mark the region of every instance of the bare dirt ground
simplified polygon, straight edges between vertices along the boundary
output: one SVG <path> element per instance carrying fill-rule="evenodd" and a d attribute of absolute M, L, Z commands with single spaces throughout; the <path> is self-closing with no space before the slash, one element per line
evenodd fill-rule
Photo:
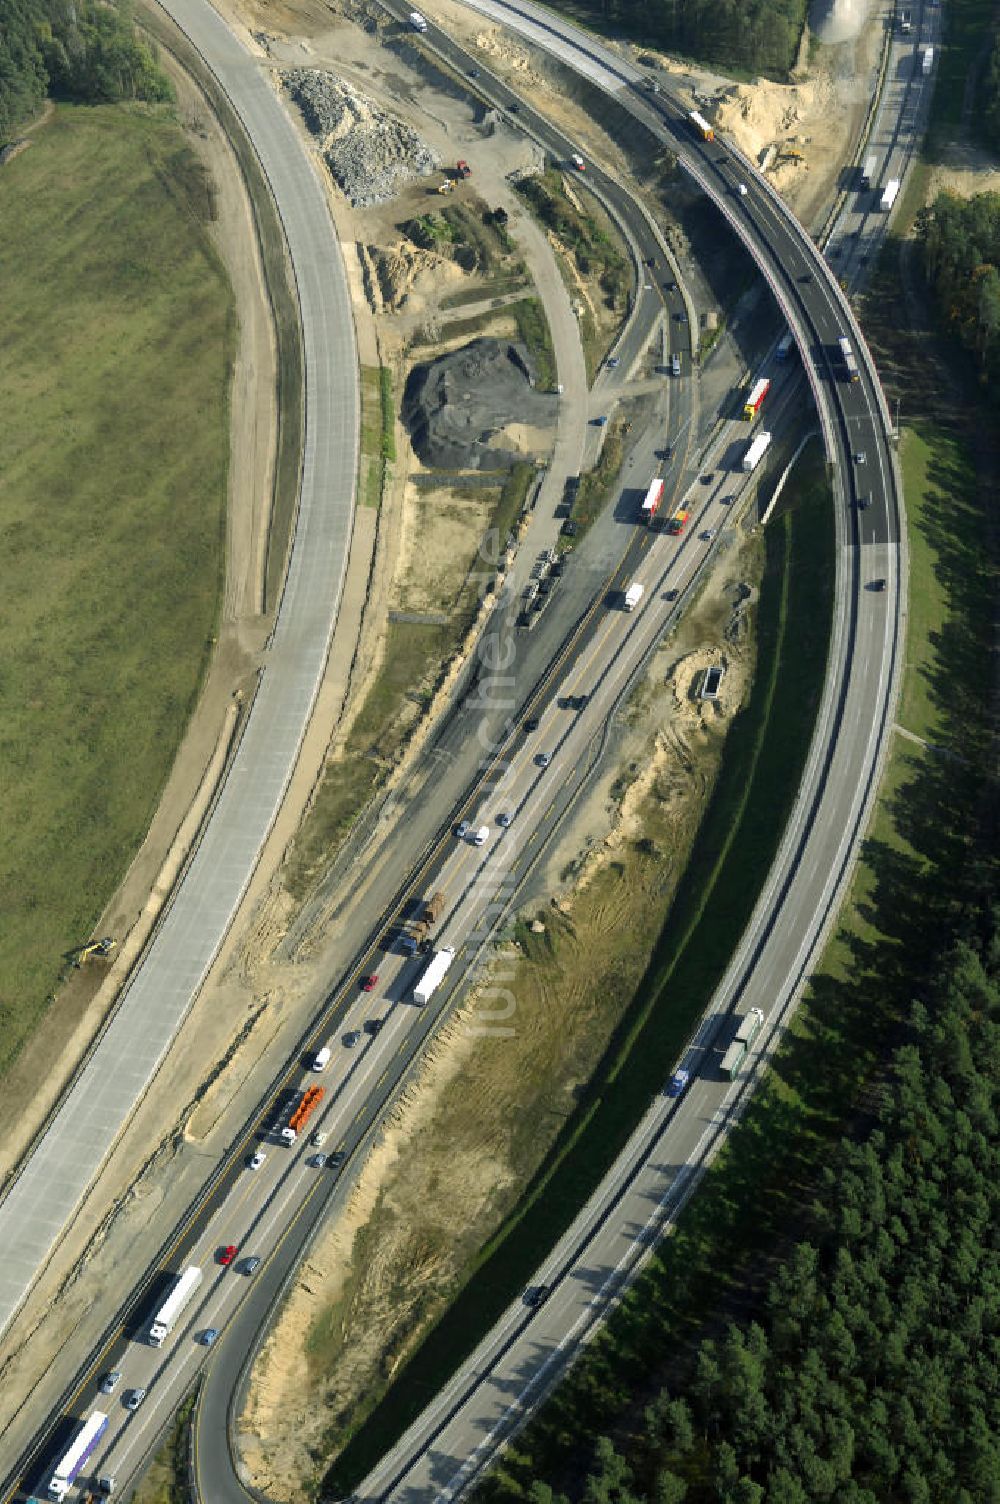
<path fill-rule="evenodd" d="M 938 192 L 949 192 L 963 198 L 986 192 L 1000 192 L 1000 164 L 997 159 L 979 148 L 967 145 L 959 146 L 953 145 L 943 153 L 944 160 L 932 168 L 928 184 L 927 201 L 931 203 Z"/>
<path fill-rule="evenodd" d="M 754 662 L 744 620 L 756 570 L 754 543 L 723 558 L 699 603 L 655 657 L 609 766 L 548 858 L 541 885 L 552 897 L 548 906 L 529 908 L 524 942 L 508 936 L 497 945 L 492 976 L 445 1029 L 382 1140 L 368 1158 L 348 1208 L 316 1244 L 257 1365 L 240 1433 L 254 1485 L 281 1500 L 302 1500 L 360 1400 L 370 1401 L 447 1302 L 469 1259 L 502 1218 L 561 1125 L 629 999 L 659 928 L 717 769 L 722 739 L 747 690 Z M 510 1032 L 497 1039 L 476 1031 L 477 1017 L 493 986 L 508 989 L 517 1001 Z M 721 661 L 727 668 L 719 701 L 708 705 L 696 697 L 705 667 Z"/>

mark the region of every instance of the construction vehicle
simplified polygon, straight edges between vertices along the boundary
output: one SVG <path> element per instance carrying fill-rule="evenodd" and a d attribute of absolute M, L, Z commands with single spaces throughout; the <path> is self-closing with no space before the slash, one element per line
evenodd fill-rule
<path fill-rule="evenodd" d="M 79 949 L 74 962 L 75 967 L 80 967 L 91 955 L 107 958 L 116 947 L 117 943 L 114 938 L 107 936 L 98 940 L 90 942 Z"/>
<path fill-rule="evenodd" d="M 447 195 L 454 191 L 454 184 L 451 179 L 443 179 L 435 191 L 441 195 Z"/>
<path fill-rule="evenodd" d="M 465 180 L 472 176 L 471 169 L 468 164 L 464 159 L 458 159 L 456 167 L 456 175 L 459 180 Z"/>
<path fill-rule="evenodd" d="M 281 1129 L 281 1139 L 289 1147 L 294 1144 L 298 1136 L 325 1095 L 324 1087 L 311 1086 L 303 1092 L 289 1118 L 287 1125 Z"/>

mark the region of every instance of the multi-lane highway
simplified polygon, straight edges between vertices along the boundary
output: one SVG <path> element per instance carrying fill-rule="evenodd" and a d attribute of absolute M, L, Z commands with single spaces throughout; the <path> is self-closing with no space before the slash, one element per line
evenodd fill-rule
<path fill-rule="evenodd" d="M 752 1081 L 752 1071 L 730 1084 L 717 1072 L 719 1023 L 752 1004 L 764 1007 L 768 1024 L 754 1049 L 766 1053 L 795 999 L 837 905 L 874 791 L 898 676 L 902 584 L 899 498 L 884 402 L 853 320 L 815 248 L 764 184 L 722 144 L 696 142 L 682 110 L 634 91 L 617 58 L 604 65 L 588 37 L 585 62 L 662 133 L 758 258 L 798 338 L 837 476 L 837 622 L 823 704 L 806 775 L 776 862 L 748 930 L 684 1062 L 695 1078 L 685 1096 L 654 1101 L 621 1161 L 538 1275 L 551 1297 L 537 1309 L 518 1301 L 456 1380 L 360 1492 L 360 1497 L 452 1498 L 484 1462 L 587 1334 L 649 1243 L 644 1231 L 678 1210 Z M 503 761 L 469 799 L 468 817 L 490 830 L 482 846 L 445 834 L 420 876 L 450 895 L 438 936 L 460 950 L 456 979 L 511 900 L 561 792 L 588 761 L 597 732 L 668 621 L 674 591 L 682 593 L 712 543 L 700 533 L 723 524 L 728 483 L 700 496 L 681 540 L 658 532 L 637 536 L 619 578 L 644 584 L 644 597 L 631 617 L 615 607 L 594 609 L 550 685 L 537 730 L 515 726 L 500 748 Z M 196 1337 L 209 1327 L 223 1330 L 217 1372 L 233 1382 L 236 1324 L 245 1336 L 254 1302 L 239 1300 L 255 1283 L 269 1299 L 311 1215 L 336 1184 L 327 1167 L 309 1166 L 306 1146 L 289 1151 L 272 1142 L 258 1170 L 237 1166 L 176 1255 L 212 1269 L 184 1326 L 159 1353 L 131 1340 L 108 1355 L 147 1396 L 134 1416 L 118 1412 L 101 1465 L 128 1481 L 205 1350 Z M 322 1078 L 328 1090 L 322 1127 L 334 1145 L 346 1142 L 370 1100 L 394 1086 L 438 1010 L 414 1008 L 411 987 L 422 962 L 383 955 L 360 958 L 358 970 L 379 971 L 374 992 L 357 992 L 355 977 L 330 1011 L 333 1060 Z M 219 1435 L 198 1451 L 205 1498 L 243 1497 Z M 232 1243 L 266 1263 L 250 1277 L 213 1263 L 214 1250 Z M 858 349 L 860 378 L 848 383 L 833 353 L 845 331 Z M 75 1400 L 86 1411 L 97 1398 L 82 1391 Z"/>

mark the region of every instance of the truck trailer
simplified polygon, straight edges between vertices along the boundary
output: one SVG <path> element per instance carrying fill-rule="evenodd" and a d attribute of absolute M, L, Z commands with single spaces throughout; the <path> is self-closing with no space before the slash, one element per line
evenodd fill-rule
<path fill-rule="evenodd" d="M 651 482 L 645 495 L 641 509 L 641 516 L 643 521 L 648 524 L 652 523 L 660 504 L 664 488 L 664 479 L 655 477 Z"/>
<path fill-rule="evenodd" d="M 737 1076 L 753 1043 L 764 1024 L 764 1013 L 759 1007 L 753 1007 L 741 1020 L 735 1036 L 724 1055 L 721 1065 L 722 1074 L 731 1080 Z"/>
<path fill-rule="evenodd" d="M 748 447 L 742 461 L 742 469 L 745 474 L 754 471 L 771 443 L 772 435 L 767 431 L 761 431 Z"/>
<path fill-rule="evenodd" d="M 924 48 L 922 55 L 922 71 L 925 76 L 929 75 L 932 71 L 934 59 L 934 49 L 931 45 Z"/>
<path fill-rule="evenodd" d="M 47 1499 L 59 1502 L 64 1499 L 82 1467 L 91 1456 L 107 1429 L 109 1422 L 107 1414 L 95 1410 L 78 1429 L 70 1446 L 56 1464 L 47 1488 Z"/>
<path fill-rule="evenodd" d="M 861 179 L 861 186 L 866 189 L 871 189 L 874 185 L 878 172 L 878 159 L 874 154 L 870 154 L 865 160 L 862 170 Z"/>
<path fill-rule="evenodd" d="M 890 179 L 885 185 L 881 196 L 880 207 L 882 211 L 887 211 L 891 209 L 895 202 L 900 189 L 900 180 L 896 179 Z"/>
<path fill-rule="evenodd" d="M 202 1269 L 198 1266 L 188 1266 L 175 1279 L 169 1293 L 153 1317 L 148 1334 L 148 1342 L 155 1347 L 160 1347 L 202 1281 Z"/>
<path fill-rule="evenodd" d="M 757 415 L 770 387 L 770 380 L 766 378 L 759 378 L 754 384 L 744 405 L 744 419 L 751 422 Z"/>
<path fill-rule="evenodd" d="M 694 128 L 704 141 L 714 141 L 714 130 L 710 123 L 697 111 L 691 111 L 688 117 Z"/>
<path fill-rule="evenodd" d="M 436 890 L 425 904 L 422 920 L 429 925 L 436 923 L 440 918 L 446 905 L 446 894 L 440 890 Z"/>
<path fill-rule="evenodd" d="M 443 980 L 452 963 L 455 953 L 454 947 L 446 946 L 435 953 L 413 990 L 413 1000 L 418 1006 L 423 1006 L 428 1002 Z"/>
<path fill-rule="evenodd" d="M 838 350 L 846 377 L 850 382 L 857 382 L 860 378 L 859 368 L 850 343 L 844 335 L 838 339 Z"/>
<path fill-rule="evenodd" d="M 287 1123 L 281 1130 L 281 1139 L 288 1147 L 292 1146 L 325 1095 L 325 1088 L 318 1086 L 311 1086 L 305 1090 L 297 1101 Z"/>

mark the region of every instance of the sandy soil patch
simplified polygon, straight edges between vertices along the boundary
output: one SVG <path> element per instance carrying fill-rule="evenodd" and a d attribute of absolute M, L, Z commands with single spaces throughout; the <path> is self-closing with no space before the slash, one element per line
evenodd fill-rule
<path fill-rule="evenodd" d="M 393 607 L 406 612 L 447 612 L 455 609 L 464 591 L 467 575 L 475 560 L 497 494 L 492 488 L 470 491 L 446 487 L 424 488 L 411 483 L 407 484 L 402 554 L 406 562 L 393 594 Z"/>
<path fill-rule="evenodd" d="M 276 1499 L 302 1500 L 358 1404 L 384 1385 L 450 1296 L 469 1259 L 499 1221 L 566 1116 L 637 981 L 680 873 L 717 768 L 724 733 L 744 698 L 753 665 L 753 646 L 739 625 L 750 593 L 735 555 L 720 566 L 690 617 L 660 650 L 633 701 L 615 758 L 546 864 L 545 890 L 559 895 L 547 908 L 528 905 L 528 940 L 498 943 L 489 981 L 469 999 L 434 1046 L 416 1083 L 397 1107 L 383 1143 L 370 1155 L 347 1210 L 317 1243 L 258 1362 L 241 1429 L 253 1483 Z M 516 1001 L 511 1035 L 498 1040 L 473 1030 L 496 1002 L 492 989 L 508 989 Z M 722 660 L 728 669 L 719 701 L 708 706 L 696 697 L 705 668 Z"/>
<path fill-rule="evenodd" d="M 939 192 L 951 192 L 964 199 L 979 193 L 1000 192 L 1000 165 L 996 158 L 978 148 L 970 146 L 952 146 L 944 153 L 944 160 L 932 169 L 928 183 L 927 202 L 931 203 Z"/>

